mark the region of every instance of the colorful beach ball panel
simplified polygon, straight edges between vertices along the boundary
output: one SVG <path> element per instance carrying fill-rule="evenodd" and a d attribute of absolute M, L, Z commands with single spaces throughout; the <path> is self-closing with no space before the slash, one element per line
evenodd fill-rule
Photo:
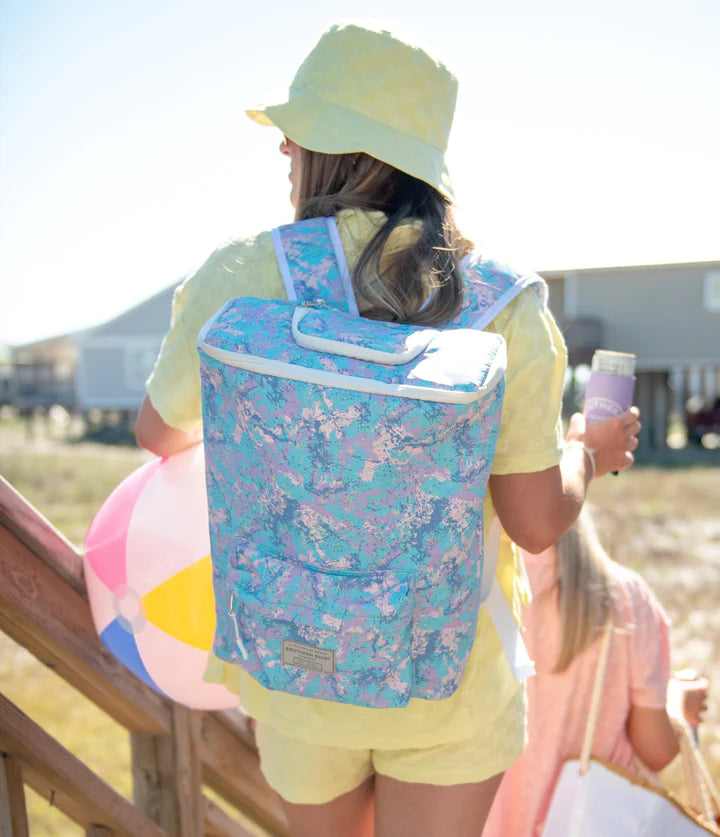
<path fill-rule="evenodd" d="M 148 463 L 129 476 L 113 493 L 97 515 L 86 538 L 86 581 L 96 628 L 107 648 L 142 680 L 169 697 L 194 708 L 215 709 L 237 706 L 238 698 L 223 686 L 204 682 L 203 677 L 212 644 L 215 622 L 202 445 L 173 457 Z"/>

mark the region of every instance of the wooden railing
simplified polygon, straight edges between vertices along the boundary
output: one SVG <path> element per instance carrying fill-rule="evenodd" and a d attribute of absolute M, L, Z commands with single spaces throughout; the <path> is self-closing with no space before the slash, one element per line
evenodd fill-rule
<path fill-rule="evenodd" d="M 126 800 L 0 692 L 0 837 L 25 837 L 28 833 L 24 785 L 31 787 L 94 837 L 247 837 L 251 832 L 203 794 L 204 783 L 269 835 L 287 835 L 287 827 L 278 799 L 261 775 L 254 737 L 240 711 L 200 712 L 173 703 L 141 682 L 110 654 L 95 634 L 85 590 L 80 552 L 2 478 L 0 478 L 0 628 L 129 731 L 132 745 L 133 803 Z"/>

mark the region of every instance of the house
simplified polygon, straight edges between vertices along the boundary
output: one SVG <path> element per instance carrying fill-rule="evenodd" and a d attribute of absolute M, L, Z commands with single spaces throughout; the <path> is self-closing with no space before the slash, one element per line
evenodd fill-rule
<path fill-rule="evenodd" d="M 568 343 L 570 365 L 577 372 L 570 380 L 567 408 L 576 409 L 582 396 L 572 389 L 575 382 L 582 384 L 582 370 L 597 347 L 633 353 L 637 356 L 636 402 L 642 408 L 644 429 L 641 440 L 644 447 L 664 448 L 669 422 L 673 414 L 683 417 L 689 396 L 711 403 L 720 395 L 720 261 L 540 271 L 549 285 L 549 302 Z M 101 326 L 85 331 L 12 349 L 12 375 L 0 374 L 0 394 L 9 403 L 21 398 L 23 404 L 39 406 L 61 403 L 78 411 L 122 411 L 129 420 L 141 402 L 146 382 L 170 320 L 174 284 Z"/>
<path fill-rule="evenodd" d="M 133 415 L 142 400 L 146 382 L 169 324 L 171 305 L 175 284 L 158 293 L 102 325 L 89 329 L 9 348 L 4 357 L 0 357 L 0 405 L 10 405 L 24 412 L 48 408 L 57 403 L 72 412 L 87 413 L 94 410 L 104 414 L 113 410 Z"/>
<path fill-rule="evenodd" d="M 46 409 L 55 404 L 59 404 L 69 410 L 75 410 L 75 372 L 78 356 L 77 335 L 65 334 L 11 348 L 6 351 L 0 364 L 0 405 L 11 405 L 24 412 L 40 408 Z"/>
<path fill-rule="evenodd" d="M 105 411 L 135 411 L 141 403 L 145 389 L 145 383 L 152 369 L 164 335 L 169 327 L 172 298 L 175 285 L 165 289 L 104 324 L 85 332 L 78 341 L 78 362 L 75 376 L 77 409 L 84 412 L 94 409 Z"/>
<path fill-rule="evenodd" d="M 641 437 L 642 443 L 654 447 L 663 447 L 671 414 L 684 415 L 686 402 L 691 395 L 712 402 L 720 395 L 720 261 L 584 269 L 561 271 L 541 271 L 550 289 L 550 305 L 565 335 L 572 368 L 588 364 L 596 347 L 636 354 L 637 360 L 636 402 L 642 411 L 645 430 Z"/>

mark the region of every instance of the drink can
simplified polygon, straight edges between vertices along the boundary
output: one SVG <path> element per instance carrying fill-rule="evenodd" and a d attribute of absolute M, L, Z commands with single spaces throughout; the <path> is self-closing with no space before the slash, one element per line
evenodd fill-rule
<path fill-rule="evenodd" d="M 601 350 L 597 350 L 592 357 L 591 374 L 586 388 L 583 412 L 589 424 L 623 413 L 631 406 L 633 397 L 635 380 L 634 376 L 636 357 L 632 354 Z"/>

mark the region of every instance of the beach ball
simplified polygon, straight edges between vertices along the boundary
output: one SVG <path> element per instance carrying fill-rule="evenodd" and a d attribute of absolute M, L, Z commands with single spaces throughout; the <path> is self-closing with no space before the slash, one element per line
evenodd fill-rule
<path fill-rule="evenodd" d="M 218 709 L 238 706 L 239 698 L 221 685 L 202 681 L 212 643 L 215 625 L 203 445 L 197 445 L 174 456 L 147 462 L 131 474 L 109 495 L 92 522 L 84 543 L 84 570 L 92 615 L 98 634 L 108 649 L 141 680 L 175 701 L 196 709 Z"/>

